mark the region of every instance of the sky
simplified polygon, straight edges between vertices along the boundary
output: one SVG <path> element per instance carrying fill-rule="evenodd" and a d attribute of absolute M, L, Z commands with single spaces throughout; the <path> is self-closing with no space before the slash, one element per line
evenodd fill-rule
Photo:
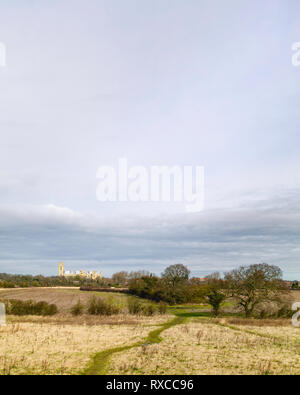
<path fill-rule="evenodd" d="M 202 276 L 215 271 L 226 272 L 238 266 L 264 262 L 280 266 L 286 279 L 300 279 L 300 117 L 300 68 L 292 65 L 292 44 L 300 41 L 300 3 L 295 0 L 227 0 L 88 0 L 2 0 L 0 4 L 0 42 L 6 46 L 6 66 L 0 69 L 0 272 L 56 275 L 58 262 L 63 261 L 67 270 L 101 270 L 106 277 L 119 270 L 147 270 L 159 274 L 170 264 L 182 263 L 188 266 L 194 276 Z M 116 166 L 120 158 L 126 158 L 131 166 L 205 166 L 205 209 L 197 213 L 186 213 L 181 203 L 101 202 L 97 200 L 97 169 L 101 166 Z"/>

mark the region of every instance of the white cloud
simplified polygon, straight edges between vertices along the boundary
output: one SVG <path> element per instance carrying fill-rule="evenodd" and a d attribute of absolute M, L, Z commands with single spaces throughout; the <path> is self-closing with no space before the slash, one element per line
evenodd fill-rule
<path fill-rule="evenodd" d="M 191 265 L 197 271 L 230 267 L 242 263 L 264 260 L 284 265 L 287 272 L 296 274 L 298 265 L 300 160 L 299 149 L 299 111 L 300 99 L 299 70 L 290 65 L 291 43 L 300 38 L 299 4 L 284 1 L 246 2 L 212 0 L 163 2 L 159 0 L 149 2 L 132 0 L 74 1 L 61 0 L 19 3 L 17 8 L 10 2 L 0 2 L 0 40 L 6 43 L 8 56 L 7 67 L 0 70 L 0 254 L 2 270 L 6 272 L 9 261 L 19 271 L 24 261 L 24 271 L 36 270 L 35 261 L 47 272 L 53 270 L 46 263 L 62 259 L 83 262 L 106 262 L 113 267 L 159 266 L 179 260 Z M 113 165 L 125 155 L 131 166 L 174 165 L 204 165 L 206 176 L 206 211 L 198 215 L 176 215 L 177 207 L 140 205 L 101 205 L 96 199 L 96 170 L 101 165 Z M 296 189 L 284 195 L 286 187 Z"/>
<path fill-rule="evenodd" d="M 156 272 L 171 262 L 184 262 L 196 273 L 227 269 L 243 264 L 249 264 L 264 261 L 281 266 L 287 276 L 297 270 L 300 254 L 299 246 L 300 226 L 299 201 L 293 193 L 289 198 L 285 195 L 276 199 L 257 202 L 250 206 L 233 209 L 207 211 L 202 213 L 150 218 L 128 218 L 104 220 L 95 214 L 78 213 L 70 209 L 52 205 L 16 208 L 0 207 L 0 215 L 3 220 L 0 225 L 0 258 L 3 265 L 6 260 L 26 258 L 36 260 L 78 260 L 83 262 L 96 261 L 106 266 L 109 275 L 116 266 L 129 270 L 138 265 L 151 271 Z"/>

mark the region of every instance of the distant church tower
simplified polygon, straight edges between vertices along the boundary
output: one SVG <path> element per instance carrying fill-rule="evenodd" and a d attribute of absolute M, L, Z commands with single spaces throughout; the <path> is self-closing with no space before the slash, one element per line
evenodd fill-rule
<path fill-rule="evenodd" d="M 58 270 L 59 277 L 63 277 L 64 275 L 64 263 L 59 263 Z"/>

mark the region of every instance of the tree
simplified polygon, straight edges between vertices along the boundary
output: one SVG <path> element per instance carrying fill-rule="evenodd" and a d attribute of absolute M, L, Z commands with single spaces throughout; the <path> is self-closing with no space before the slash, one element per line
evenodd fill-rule
<path fill-rule="evenodd" d="M 127 284 L 128 280 L 128 273 L 125 271 L 121 271 L 121 272 L 114 273 L 112 277 L 113 283 L 118 284 L 124 286 Z"/>
<path fill-rule="evenodd" d="M 274 301 L 279 303 L 282 299 L 283 295 L 287 294 L 288 290 L 282 280 L 282 273 L 280 268 L 276 266 L 272 266 L 264 263 L 239 268 L 230 272 L 225 275 L 226 285 L 230 296 L 234 298 L 239 306 L 244 310 L 246 318 L 252 315 L 254 311 L 261 303 Z"/>
<path fill-rule="evenodd" d="M 166 284 L 174 288 L 179 285 L 186 283 L 188 281 L 190 272 L 187 267 L 181 264 L 175 264 L 177 265 L 172 265 L 165 269 L 165 270 L 162 274 L 162 278 L 165 280 Z"/>
<path fill-rule="evenodd" d="M 214 316 L 218 316 L 223 302 L 224 302 L 226 298 L 226 294 L 224 288 L 224 282 L 222 281 L 219 273 L 214 273 L 206 278 L 207 280 L 207 284 L 203 287 L 204 299 L 209 305 L 211 305 Z"/>
<path fill-rule="evenodd" d="M 149 271 L 141 270 L 139 271 L 133 271 L 128 274 L 128 278 L 131 280 L 134 279 L 138 279 L 144 277 L 150 276 L 152 275 Z"/>
<path fill-rule="evenodd" d="M 144 298 L 153 299 L 154 297 L 155 292 L 157 284 L 159 281 L 158 277 L 152 275 L 150 276 L 146 276 L 139 278 L 134 278 L 130 280 L 129 285 L 129 289 L 131 293 L 141 297 Z"/>

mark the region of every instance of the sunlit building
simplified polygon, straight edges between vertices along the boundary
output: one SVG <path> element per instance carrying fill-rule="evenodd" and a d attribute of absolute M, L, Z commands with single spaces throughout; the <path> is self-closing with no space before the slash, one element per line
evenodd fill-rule
<path fill-rule="evenodd" d="M 100 279 L 103 277 L 101 272 L 92 271 L 92 272 L 87 271 L 83 270 L 77 271 L 65 271 L 64 267 L 64 263 L 60 262 L 58 266 L 58 273 L 59 277 L 72 277 L 79 276 L 88 279 L 97 280 L 95 279 Z"/>

